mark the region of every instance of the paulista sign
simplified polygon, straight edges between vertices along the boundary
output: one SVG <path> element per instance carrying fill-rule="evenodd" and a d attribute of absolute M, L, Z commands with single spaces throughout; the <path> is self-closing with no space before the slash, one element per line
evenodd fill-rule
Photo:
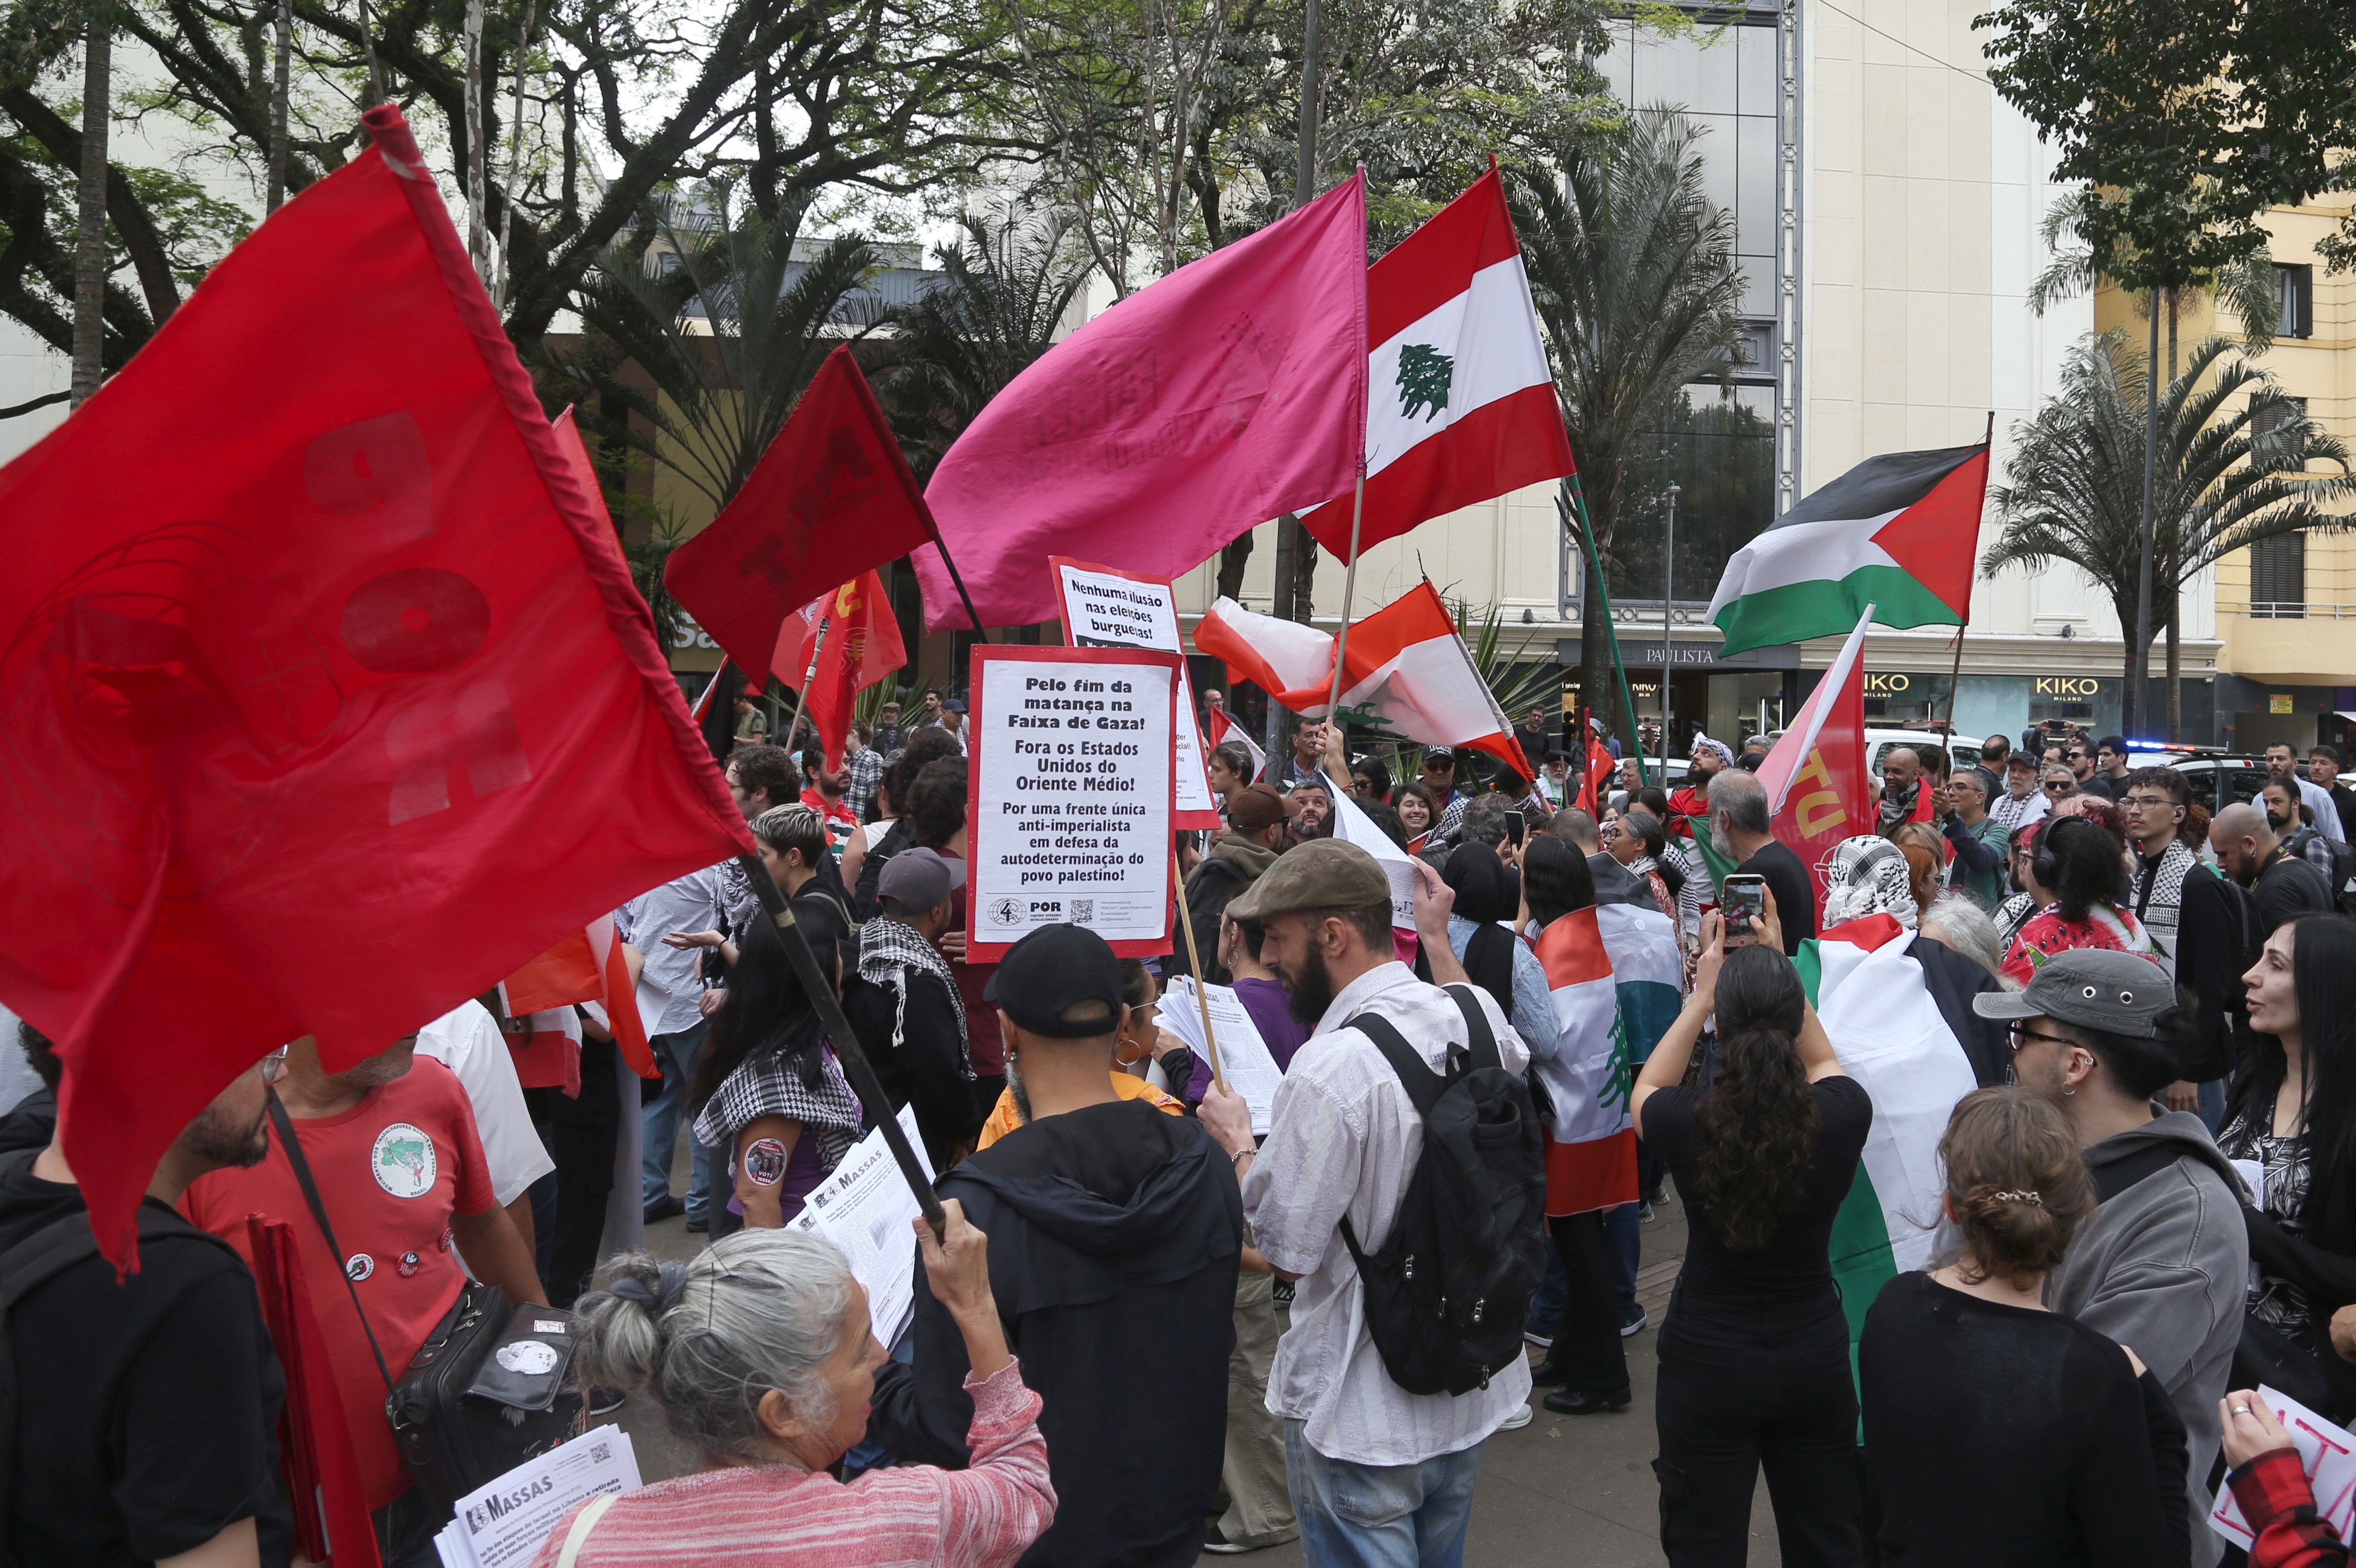
<path fill-rule="evenodd" d="M 1796 669 L 1800 666 L 1799 650 L 1796 644 L 1780 644 L 1745 650 L 1730 659 L 1720 659 L 1717 640 L 1675 640 L 1671 644 L 1672 668 L 1731 671 L 1750 671 Z M 1662 664 L 1662 643 L 1657 635 L 1650 639 L 1622 635 L 1617 643 L 1622 665 L 1628 670 L 1658 669 Z M 1573 669 L 1580 664 L 1580 645 L 1579 638 L 1557 639 L 1558 665 Z"/>

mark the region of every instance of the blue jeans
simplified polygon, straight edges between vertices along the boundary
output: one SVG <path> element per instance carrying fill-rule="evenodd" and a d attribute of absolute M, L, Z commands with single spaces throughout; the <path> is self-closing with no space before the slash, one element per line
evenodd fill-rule
<path fill-rule="evenodd" d="M 2198 1113 L 2212 1137 L 2221 1130 L 2226 1105 L 2226 1079 L 2222 1078 L 2196 1083 Z"/>
<path fill-rule="evenodd" d="M 648 1044 L 662 1075 L 662 1088 L 657 1097 L 642 1105 L 642 1204 L 649 1207 L 669 1195 L 676 1142 L 692 1076 L 707 1035 L 705 1020 L 682 1032 L 652 1036 Z M 691 1179 L 683 1199 L 688 1216 L 698 1219 L 705 1213 L 712 1150 L 691 1136 Z"/>
<path fill-rule="evenodd" d="M 1548 1247 L 1547 1270 L 1540 1286 L 1534 1298 L 1526 1322 L 1526 1331 L 1550 1339 L 1556 1333 L 1568 1295 L 1569 1284 L 1567 1273 L 1558 1251 Z"/>
<path fill-rule="evenodd" d="M 1471 1506 L 1485 1443 L 1412 1465 L 1370 1466 L 1328 1458 L 1309 1445 L 1302 1420 L 1285 1421 L 1286 1473 L 1310 1568 L 1462 1568 Z"/>

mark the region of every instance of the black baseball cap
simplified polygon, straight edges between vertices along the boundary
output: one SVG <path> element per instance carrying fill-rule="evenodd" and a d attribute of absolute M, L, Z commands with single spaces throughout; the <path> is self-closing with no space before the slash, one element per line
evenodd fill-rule
<path fill-rule="evenodd" d="M 1094 931 L 1069 923 L 1036 929 L 1010 948 L 985 985 L 984 997 L 1026 1032 L 1049 1038 L 1085 1039 L 1111 1034 L 1120 1022 L 1125 1006 L 1119 962 L 1108 943 Z M 1074 1022 L 1062 1016 L 1066 1010 L 1089 1000 L 1101 1000 L 1108 1010 L 1100 1017 Z"/>

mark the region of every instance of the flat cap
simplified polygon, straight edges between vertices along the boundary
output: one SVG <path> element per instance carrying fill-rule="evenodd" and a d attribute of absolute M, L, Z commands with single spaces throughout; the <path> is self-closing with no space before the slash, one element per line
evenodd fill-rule
<path fill-rule="evenodd" d="M 1338 839 L 1318 839 L 1289 850 L 1227 906 L 1227 912 L 1241 918 L 1258 918 L 1303 909 L 1357 908 L 1391 905 L 1391 887 L 1379 862 L 1360 845 Z"/>

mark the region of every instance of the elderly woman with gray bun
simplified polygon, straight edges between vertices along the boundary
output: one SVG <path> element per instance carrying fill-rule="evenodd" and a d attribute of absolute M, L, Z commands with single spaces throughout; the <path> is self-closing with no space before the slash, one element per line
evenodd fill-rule
<path fill-rule="evenodd" d="M 864 1434 L 875 1369 L 885 1358 L 872 1334 L 867 1296 L 830 1242 L 798 1230 L 751 1229 L 721 1238 L 688 1265 L 632 1254 L 611 1266 L 605 1291 L 582 1297 L 579 1371 L 589 1383 L 644 1391 L 662 1411 L 672 1431 L 702 1456 L 700 1470 L 622 1497 L 594 1498 L 562 1520 L 534 1560 L 534 1568 L 637 1568 L 723 1563 L 776 1568 L 976 1568 L 1013 1563 L 1053 1522 L 1055 1502 L 1037 1419 L 1042 1401 L 1024 1386 L 1007 1346 L 987 1271 L 986 1239 L 948 1199 L 945 1241 L 920 1220 L 915 1225 L 930 1288 L 960 1328 L 971 1369 L 964 1383 L 973 1401 L 967 1470 L 903 1466 L 867 1473 L 845 1487 L 827 1472 Z"/>

